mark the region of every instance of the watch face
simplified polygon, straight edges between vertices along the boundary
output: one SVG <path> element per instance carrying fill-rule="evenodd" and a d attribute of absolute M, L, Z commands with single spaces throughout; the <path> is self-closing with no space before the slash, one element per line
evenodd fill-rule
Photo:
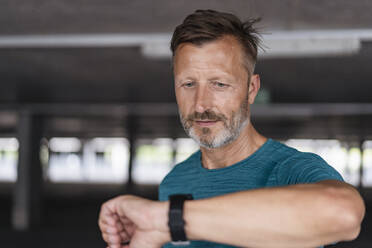
<path fill-rule="evenodd" d="M 190 245 L 190 241 L 172 241 L 171 244 L 177 246 L 183 246 Z"/>

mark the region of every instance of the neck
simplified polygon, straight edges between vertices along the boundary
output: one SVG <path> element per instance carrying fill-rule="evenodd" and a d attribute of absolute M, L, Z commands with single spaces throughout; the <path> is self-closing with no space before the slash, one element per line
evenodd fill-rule
<path fill-rule="evenodd" d="M 249 122 L 246 127 L 243 129 L 238 138 L 231 143 L 223 147 L 210 149 L 201 147 L 202 157 L 202 163 L 204 168 L 211 169 L 215 169 L 227 167 L 236 163 L 246 158 L 255 152 L 260 147 L 266 142 L 267 138 L 259 134 Z"/>

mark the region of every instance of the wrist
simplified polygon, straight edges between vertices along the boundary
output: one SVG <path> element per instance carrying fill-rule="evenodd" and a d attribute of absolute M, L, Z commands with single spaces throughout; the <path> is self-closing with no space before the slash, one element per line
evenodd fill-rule
<path fill-rule="evenodd" d="M 195 201 L 185 201 L 184 206 L 184 214 L 185 226 L 185 230 L 186 236 L 187 236 L 189 240 L 195 239 L 195 237 L 193 237 L 193 234 L 191 228 L 191 215 L 193 203 Z"/>
<path fill-rule="evenodd" d="M 203 206 L 200 206 L 200 200 L 194 200 L 192 201 L 185 201 L 184 206 L 184 210 L 185 230 L 186 236 L 187 236 L 189 240 L 202 240 L 203 238 L 198 233 L 198 228 L 203 224 L 199 221 L 203 219 L 203 214 L 201 214 L 200 209 Z"/>
<path fill-rule="evenodd" d="M 156 202 L 155 203 L 154 211 L 152 215 L 154 229 L 164 234 L 164 241 L 165 243 L 171 241 L 170 231 L 168 225 L 168 217 L 169 205 L 169 201 L 159 202 L 160 201 Z"/>

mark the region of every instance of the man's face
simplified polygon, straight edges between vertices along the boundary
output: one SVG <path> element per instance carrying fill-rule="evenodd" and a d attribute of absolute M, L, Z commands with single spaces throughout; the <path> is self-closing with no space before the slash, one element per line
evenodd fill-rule
<path fill-rule="evenodd" d="M 249 121 L 248 86 L 248 73 L 243 64 L 242 49 L 239 43 L 232 37 L 226 36 L 221 39 L 203 44 L 202 46 L 196 46 L 190 43 L 183 43 L 177 49 L 174 61 L 175 90 L 181 121 L 184 128 L 188 135 L 198 142 L 202 146 L 208 148 L 218 148 L 230 143 L 238 137 L 242 129 L 246 126 Z"/>

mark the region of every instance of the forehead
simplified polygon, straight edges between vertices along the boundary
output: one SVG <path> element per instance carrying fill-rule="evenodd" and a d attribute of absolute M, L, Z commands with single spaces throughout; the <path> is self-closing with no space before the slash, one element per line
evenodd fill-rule
<path fill-rule="evenodd" d="M 243 67 L 243 52 L 241 44 L 233 37 L 225 36 L 220 39 L 204 43 L 201 45 L 197 45 L 190 43 L 184 43 L 180 44 L 176 51 L 174 59 L 174 69 L 176 74 L 186 69 L 194 68 L 195 69 L 209 69 L 228 70 L 230 71 L 237 67 Z"/>

